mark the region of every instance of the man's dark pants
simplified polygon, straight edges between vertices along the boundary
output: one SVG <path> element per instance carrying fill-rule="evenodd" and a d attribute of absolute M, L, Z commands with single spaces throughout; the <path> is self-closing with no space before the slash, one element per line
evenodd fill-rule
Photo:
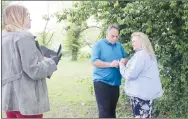
<path fill-rule="evenodd" d="M 119 97 L 119 86 L 112 86 L 107 84 L 100 81 L 94 81 L 94 88 L 97 104 L 98 106 L 99 118 L 116 118 L 116 107 Z"/>

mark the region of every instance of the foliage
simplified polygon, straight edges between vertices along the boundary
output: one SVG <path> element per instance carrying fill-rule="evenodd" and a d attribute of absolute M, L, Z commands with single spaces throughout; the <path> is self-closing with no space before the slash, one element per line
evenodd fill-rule
<path fill-rule="evenodd" d="M 87 29 L 97 27 L 95 28 L 100 28 L 97 26 L 88 26 L 87 24 L 87 20 L 90 16 L 88 11 L 87 13 L 83 7 L 82 9 L 82 6 L 78 4 L 75 4 L 78 2 L 75 2 L 74 7 L 72 8 L 64 9 L 63 11 L 57 12 L 56 16 L 58 20 L 58 22 L 62 22 L 64 19 L 64 23 L 66 21 L 68 21 L 68 24 L 66 28 L 65 29 L 67 32 L 67 38 L 65 42 L 65 48 L 72 52 L 72 61 L 76 61 L 78 56 L 79 51 L 82 46 L 85 45 L 85 44 L 90 46 L 90 42 L 89 44 L 83 37 L 83 31 L 84 33 Z M 80 12 L 77 11 L 79 10 Z"/>
<path fill-rule="evenodd" d="M 53 41 L 54 32 L 40 32 L 39 34 L 38 32 L 37 39 L 36 37 L 37 41 L 39 41 L 40 44 L 44 46 L 50 47 Z"/>
<path fill-rule="evenodd" d="M 4 9 L 13 1 L 2 1 L 1 4 L 2 4 L 2 8 L 1 9 L 3 13 Z M 4 27 L 3 23 L 1 23 L 2 25 L 1 29 L 4 29 Z M 4 13 L 0 14 L 3 15 L 3 14 Z M 1 22 L 2 22 L 2 21 L 1 20 Z"/>
<path fill-rule="evenodd" d="M 82 52 L 84 53 L 79 53 L 78 58 L 78 59 L 82 60 L 85 59 L 89 59 L 91 56 L 91 54 L 86 52 Z"/>
<path fill-rule="evenodd" d="M 42 19 L 45 20 L 45 25 L 43 31 L 38 34 L 37 39 L 41 45 L 49 47 L 52 43 L 53 41 L 53 37 L 55 33 L 55 32 L 52 31 L 52 29 L 48 29 L 48 24 L 52 17 L 53 19 L 54 15 L 49 13 L 49 7 L 48 5 L 47 12 L 47 13 L 42 16 Z"/>
<path fill-rule="evenodd" d="M 109 24 L 118 24 L 121 30 L 120 33 L 120 42 L 124 44 L 125 48 L 128 53 L 129 55 L 133 52 L 130 50 L 130 34 L 136 31 L 140 31 L 146 33 L 149 37 L 156 52 L 159 64 L 160 71 L 163 87 L 164 93 L 163 97 L 155 101 L 155 106 L 154 115 L 161 117 L 188 117 L 188 86 L 187 88 L 188 82 L 188 44 L 188 6 L 188 2 L 180 1 L 174 1 L 166 2 L 149 0 L 147 1 L 89 1 L 77 2 L 75 6 L 74 19 L 85 20 L 91 16 L 93 16 L 102 24 L 103 28 L 101 33 L 101 37 L 104 37 L 105 33 L 105 30 Z M 128 46 L 129 48 L 126 48 Z"/>
<path fill-rule="evenodd" d="M 72 61 L 76 61 L 77 59 L 78 54 L 82 41 L 81 43 L 80 37 L 81 33 L 80 35 L 80 30 L 77 26 L 76 28 L 76 24 L 72 23 L 70 26 L 70 29 L 67 30 L 67 37 L 63 44 L 64 44 L 65 48 L 69 50 L 70 52 L 71 50 L 72 56 Z"/>
<path fill-rule="evenodd" d="M 68 26 L 66 27 L 67 33 L 67 37 L 64 44 L 65 44 L 65 48 L 69 50 L 70 52 L 71 50 L 72 57 L 71 61 L 76 61 L 77 59 L 78 53 L 81 46 L 81 43 L 79 39 L 81 39 L 81 34 L 82 30 L 86 27 L 86 24 L 85 19 L 80 16 L 79 18 L 79 14 L 76 13 L 77 9 L 75 8 L 76 9 L 72 8 L 68 8 L 70 9 L 64 9 L 62 13 L 62 11 L 57 13 L 56 16 L 58 20 L 58 22 L 60 22 L 64 20 L 67 20 L 68 22 Z"/>

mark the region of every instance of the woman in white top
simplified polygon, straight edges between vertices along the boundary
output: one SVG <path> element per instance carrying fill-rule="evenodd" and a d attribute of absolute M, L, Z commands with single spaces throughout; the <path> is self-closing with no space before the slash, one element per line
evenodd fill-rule
<path fill-rule="evenodd" d="M 152 101 L 157 98 L 162 96 L 162 87 L 160 79 L 157 61 L 154 51 L 150 42 L 148 38 L 148 36 L 141 32 L 136 32 L 131 35 L 132 46 L 135 53 L 125 66 L 122 62 L 122 61 L 119 62 L 120 70 L 121 74 L 125 79 L 126 80 L 124 89 L 126 94 L 131 97 L 131 101 L 133 112 L 134 117 L 143 118 L 151 118 L 152 106 Z"/>

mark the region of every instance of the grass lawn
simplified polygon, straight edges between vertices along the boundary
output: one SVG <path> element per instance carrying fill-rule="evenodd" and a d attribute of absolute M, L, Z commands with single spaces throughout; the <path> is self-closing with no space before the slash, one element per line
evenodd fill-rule
<path fill-rule="evenodd" d="M 50 102 L 51 106 L 51 111 L 44 114 L 44 117 L 48 118 L 49 117 L 60 117 L 58 118 L 65 117 L 93 117 L 97 117 L 97 108 L 95 102 L 95 98 L 93 94 L 90 89 L 91 85 L 89 84 L 92 83 L 92 68 L 90 63 L 89 60 L 85 61 L 81 61 L 73 62 L 70 61 L 70 58 L 63 58 L 59 64 L 58 67 L 58 71 L 56 71 L 53 75 L 52 79 L 47 80 L 48 85 Z"/>
<path fill-rule="evenodd" d="M 49 95 L 51 111 L 44 113 L 44 118 L 93 118 L 97 118 L 98 116 L 97 107 L 94 94 L 92 92 L 92 67 L 89 60 L 85 60 L 74 62 L 70 61 L 70 58 L 62 58 L 58 66 L 58 70 L 52 75 L 51 79 L 47 80 Z M 124 110 L 124 106 L 119 100 L 118 104 L 117 113 L 117 117 L 120 118 L 130 117 L 130 114 L 125 113 L 126 111 Z M 5 117 L 4 113 L 3 112 L 3 117 Z"/>

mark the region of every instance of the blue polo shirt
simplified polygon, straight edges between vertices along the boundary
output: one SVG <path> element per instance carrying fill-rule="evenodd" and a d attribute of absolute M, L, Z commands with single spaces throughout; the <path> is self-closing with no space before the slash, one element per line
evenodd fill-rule
<path fill-rule="evenodd" d="M 91 62 L 95 62 L 97 59 L 101 60 L 105 62 L 112 62 L 114 60 L 119 60 L 126 57 L 126 54 L 122 46 L 119 42 L 117 42 L 114 44 L 109 43 L 105 37 L 104 39 L 100 40 L 94 45 L 92 49 Z M 100 68 L 94 67 L 93 72 L 93 78 L 94 82 L 96 80 L 101 81 L 105 83 L 113 86 L 117 86 L 121 85 L 121 78 L 122 78 L 120 73 L 119 68 Z"/>

